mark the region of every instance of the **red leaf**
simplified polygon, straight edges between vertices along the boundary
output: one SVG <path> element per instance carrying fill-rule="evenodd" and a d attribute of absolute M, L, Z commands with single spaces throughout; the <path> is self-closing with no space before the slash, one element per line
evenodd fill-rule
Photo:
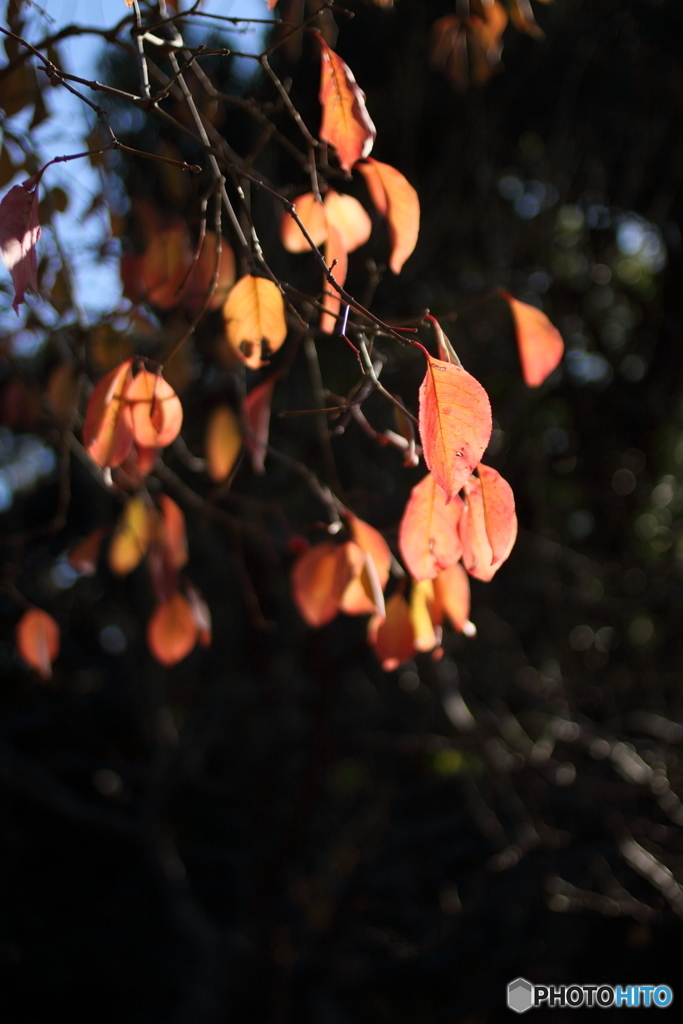
<path fill-rule="evenodd" d="M 351 577 L 344 559 L 339 557 L 340 547 L 334 543 L 326 542 L 312 547 L 297 560 L 292 570 L 292 587 L 294 600 L 303 619 L 312 627 L 320 627 L 333 619 L 338 614 L 340 598 Z"/>
<path fill-rule="evenodd" d="M 38 223 L 38 189 L 33 178 L 11 188 L 0 203 L 0 249 L 4 262 L 12 277 L 15 293 L 13 304 L 14 310 L 18 312 L 18 305 L 25 301 L 24 295 L 27 288 L 38 292 L 36 246 L 41 234 L 41 229 Z"/>
<path fill-rule="evenodd" d="M 543 312 L 530 305 L 520 302 L 503 291 L 502 295 L 510 305 L 515 325 L 518 347 L 525 382 L 528 386 L 537 387 L 551 374 L 561 361 L 564 350 L 564 344 L 561 335 Z"/>
<path fill-rule="evenodd" d="M 462 368 L 433 358 L 424 349 L 428 362 L 427 372 L 420 389 L 419 428 L 425 460 L 436 481 L 446 493 L 447 503 L 456 495 L 479 462 L 488 444 L 492 429 L 492 415 L 488 396 L 479 382 Z"/>
<path fill-rule="evenodd" d="M 22 617 L 16 627 L 16 643 L 19 654 L 31 667 L 37 670 L 43 680 L 49 680 L 52 675 L 52 663 L 58 655 L 60 646 L 60 630 L 54 619 L 47 613 L 39 609 L 29 609 Z"/>
<path fill-rule="evenodd" d="M 132 359 L 128 359 L 115 368 L 96 385 L 89 399 L 82 434 L 84 446 L 93 460 L 101 467 L 116 467 L 124 461 L 130 452 L 133 441 L 133 430 L 124 409 L 124 394 L 132 379 Z"/>
<path fill-rule="evenodd" d="M 384 618 L 377 614 L 372 616 L 368 623 L 368 640 L 385 671 L 392 671 L 413 657 L 414 651 L 414 636 L 410 609 L 402 594 L 396 592 L 386 604 L 386 617 Z"/>
<path fill-rule="evenodd" d="M 478 470 L 483 502 L 487 535 L 492 551 L 492 565 L 507 558 L 515 542 L 517 533 L 517 522 L 514 495 L 508 482 L 493 468 L 480 464 Z"/>
<path fill-rule="evenodd" d="M 194 647 L 198 638 L 198 626 L 191 605 L 184 596 L 176 592 L 168 601 L 158 606 L 148 624 L 147 631 L 147 641 L 150 651 L 158 661 L 167 666 L 174 665 L 186 657 Z"/>
<path fill-rule="evenodd" d="M 439 574 L 433 582 L 435 600 L 452 624 L 454 628 L 468 636 L 473 636 L 476 632 L 474 625 L 469 621 L 470 607 L 470 588 L 468 576 L 459 562 L 452 565 Z"/>
<path fill-rule="evenodd" d="M 170 444 L 178 435 L 182 426 L 183 412 L 181 403 L 172 387 L 158 374 L 142 369 L 126 388 L 124 396 L 124 414 L 130 426 L 136 444 L 144 448 L 163 448 Z"/>
<path fill-rule="evenodd" d="M 435 578 L 439 572 L 458 561 L 462 553 L 462 546 L 458 533 L 458 522 L 462 508 L 462 501 L 457 497 L 447 504 L 445 493 L 429 473 L 421 482 L 414 487 L 405 509 L 399 530 L 399 547 L 404 561 L 413 578 L 418 580 Z"/>
<path fill-rule="evenodd" d="M 357 163 L 357 169 L 363 174 L 371 197 L 378 211 L 387 218 L 392 247 L 389 265 L 394 273 L 399 274 L 404 263 L 414 250 L 418 239 L 420 218 L 420 207 L 417 192 L 402 174 L 390 165 L 368 158 L 366 163 Z"/>
<path fill-rule="evenodd" d="M 349 174 L 354 163 L 370 153 L 376 137 L 376 130 L 366 108 L 365 95 L 359 87 L 351 70 L 339 56 L 318 36 L 321 49 L 321 74 L 319 98 L 323 109 L 319 137 L 335 147 L 341 167 Z"/>
<path fill-rule="evenodd" d="M 269 435 L 270 414 L 273 391 L 278 374 L 274 373 L 264 381 L 249 392 L 245 399 L 244 410 L 248 432 L 245 437 L 245 446 L 251 455 L 254 472 L 258 474 L 263 473 Z"/>

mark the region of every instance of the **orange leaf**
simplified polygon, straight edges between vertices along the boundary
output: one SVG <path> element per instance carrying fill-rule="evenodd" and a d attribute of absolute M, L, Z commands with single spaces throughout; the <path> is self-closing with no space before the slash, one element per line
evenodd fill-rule
<path fill-rule="evenodd" d="M 82 434 L 84 446 L 93 460 L 101 467 L 114 467 L 120 465 L 130 452 L 133 441 L 133 432 L 129 421 L 124 412 L 124 394 L 132 379 L 132 359 L 128 359 L 116 367 L 97 384 L 89 398 Z"/>
<path fill-rule="evenodd" d="M 353 252 L 368 241 L 372 228 L 371 219 L 359 201 L 349 195 L 343 195 L 329 188 L 324 200 L 324 208 L 329 228 L 336 228 L 339 233 L 341 243 L 347 253 Z"/>
<path fill-rule="evenodd" d="M 259 474 L 263 473 L 268 441 L 272 397 L 274 386 L 279 374 L 275 373 L 249 392 L 245 400 L 244 410 L 246 421 L 249 431 L 245 437 L 245 445 L 252 457 L 252 464 L 255 472 Z"/>
<path fill-rule="evenodd" d="M 372 556 L 352 540 L 338 547 L 339 572 L 348 580 L 339 601 L 339 609 L 347 615 L 355 615 L 377 613 L 380 617 L 384 617 L 385 609 L 380 577 Z"/>
<path fill-rule="evenodd" d="M 525 382 L 528 386 L 537 387 L 551 374 L 561 361 L 564 350 L 564 344 L 560 333 L 552 324 L 544 313 L 533 306 L 521 302 L 502 291 L 502 296 L 506 299 L 511 308 L 515 325 L 518 347 Z"/>
<path fill-rule="evenodd" d="M 396 592 L 386 604 L 386 618 L 374 614 L 368 622 L 368 640 L 385 671 L 392 671 L 414 656 L 414 636 L 410 609 L 402 594 Z"/>
<path fill-rule="evenodd" d="M 294 203 L 297 215 L 308 232 L 315 246 L 319 246 L 327 239 L 327 218 L 325 208 L 319 200 L 310 192 L 295 198 Z M 281 240 L 284 248 L 293 253 L 310 252 L 310 247 L 298 224 L 289 213 L 285 212 L 281 224 Z"/>
<path fill-rule="evenodd" d="M 94 530 L 83 540 L 70 549 L 68 557 L 70 563 L 81 575 L 90 576 L 95 574 L 103 539 L 106 533 L 106 528 L 100 527 Z"/>
<path fill-rule="evenodd" d="M 180 295 L 186 307 L 194 314 L 200 310 L 210 290 L 216 268 L 216 257 L 217 235 L 212 231 L 207 231 L 200 250 L 198 258 Z M 224 237 L 220 239 L 221 250 L 218 261 L 218 272 L 216 288 L 208 302 L 207 309 L 214 310 L 222 307 L 235 280 L 236 267 L 234 252 Z"/>
<path fill-rule="evenodd" d="M 446 615 L 456 630 L 468 636 L 476 635 L 476 629 L 469 619 L 470 609 L 470 588 L 468 576 L 461 564 L 457 562 L 450 566 L 439 574 L 433 582 L 435 601 Z"/>
<path fill-rule="evenodd" d="M 41 229 L 38 222 L 38 188 L 34 177 L 11 188 L 0 202 L 0 252 L 7 268 L 12 276 L 15 294 L 12 307 L 18 313 L 18 306 L 25 301 L 24 296 L 27 288 L 38 291 L 36 246 L 41 234 Z"/>
<path fill-rule="evenodd" d="M 261 366 L 261 347 L 264 339 L 271 352 L 277 352 L 284 342 L 287 332 L 284 300 L 277 286 L 269 279 L 246 275 L 233 287 L 223 308 L 227 340 L 230 348 L 246 365 L 255 370 Z"/>
<path fill-rule="evenodd" d="M 16 626 L 16 642 L 18 651 L 23 660 L 38 672 L 43 680 L 49 680 L 52 675 L 52 663 L 58 655 L 60 646 L 60 632 L 59 627 L 53 618 L 47 613 L 39 609 L 34 608 L 26 611 Z"/>
<path fill-rule="evenodd" d="M 338 555 L 340 548 L 335 543 L 327 542 L 312 547 L 297 559 L 292 572 L 292 582 L 293 598 L 302 617 L 311 627 L 320 627 L 335 618 L 339 610 L 339 600 L 350 579 L 350 573 L 347 568 L 345 560 Z"/>
<path fill-rule="evenodd" d="M 182 511 L 175 501 L 165 494 L 161 494 L 158 499 L 161 507 L 161 519 L 159 523 L 158 536 L 168 555 L 171 565 L 176 569 L 182 569 L 187 563 L 189 558 L 188 551 L 185 518 Z"/>
<path fill-rule="evenodd" d="M 357 164 L 357 169 L 363 174 L 371 197 L 378 211 L 387 218 L 392 247 L 389 265 L 394 273 L 399 274 L 405 262 L 414 250 L 418 239 L 420 218 L 420 207 L 417 192 L 402 174 L 390 165 L 368 158 L 367 162 Z"/>
<path fill-rule="evenodd" d="M 482 490 L 482 480 L 470 477 L 464 488 L 466 499 L 459 526 L 459 530 L 463 546 L 463 563 L 469 574 L 483 581 L 489 581 L 507 558 L 516 538 L 517 524 L 514 511 L 512 495 L 506 482 L 499 478 L 499 482 L 494 484 L 489 475 L 484 486 L 488 489 L 490 510 L 488 520 Z M 491 541 L 487 532 L 490 519 L 500 558 L 495 562 Z"/>
<path fill-rule="evenodd" d="M 391 563 L 391 552 L 389 546 L 383 536 L 374 528 L 351 513 L 346 511 L 345 516 L 355 543 L 366 553 L 371 557 L 376 570 L 381 590 L 385 588 L 389 579 Z"/>
<path fill-rule="evenodd" d="M 514 495 L 508 482 L 493 468 L 480 464 L 478 468 L 484 511 L 487 536 L 492 550 L 492 565 L 505 560 L 511 551 L 517 536 L 517 522 Z"/>
<path fill-rule="evenodd" d="M 442 617 L 435 599 L 433 584 L 431 580 L 423 580 L 414 583 L 411 590 L 410 614 L 414 635 L 414 649 L 421 652 L 429 651 L 436 647 L 441 642 L 442 632 L 440 624 Z"/>
<path fill-rule="evenodd" d="M 324 253 L 326 262 L 339 286 L 343 286 L 346 278 L 348 261 L 347 252 L 339 231 L 330 224 Z M 341 303 L 340 296 L 325 277 L 323 283 L 324 292 L 322 302 L 325 312 L 322 313 L 320 320 L 320 330 L 326 333 L 334 333 Z M 336 259 L 336 265 L 332 265 Z"/>
<path fill-rule="evenodd" d="M 424 350 L 428 361 L 427 372 L 420 389 L 419 428 L 425 460 L 436 481 L 446 493 L 447 503 L 456 495 L 480 460 L 488 444 L 492 430 L 492 415 L 488 396 L 479 382 L 461 367 L 435 359 Z"/>
<path fill-rule="evenodd" d="M 142 369 L 125 389 L 125 415 L 131 427 L 135 443 L 143 448 L 162 448 L 170 444 L 179 434 L 183 418 L 183 412 L 181 403 L 173 389 L 160 375 Z"/>
<path fill-rule="evenodd" d="M 367 111 L 364 94 L 357 84 L 353 73 L 343 60 L 318 36 L 321 49 L 321 75 L 319 99 L 323 109 L 319 137 L 335 147 L 341 167 L 350 175 L 351 168 L 356 161 L 370 153 L 376 137 L 376 129 Z"/>
<path fill-rule="evenodd" d="M 176 591 L 167 602 L 158 605 L 147 626 L 147 641 L 150 651 L 158 661 L 167 666 L 172 666 L 186 657 L 195 646 L 198 638 L 198 626 L 191 605 L 184 596 Z"/>
<path fill-rule="evenodd" d="M 206 437 L 205 446 L 208 473 L 211 479 L 218 482 L 227 479 L 232 471 L 240 452 L 242 445 L 242 433 L 238 418 L 231 408 L 227 406 L 221 406 L 214 410 L 209 421 Z"/>
<path fill-rule="evenodd" d="M 126 504 L 115 529 L 109 549 L 108 560 L 111 571 L 117 575 L 126 576 L 138 566 L 147 551 L 152 533 L 153 513 L 140 497 L 132 497 Z"/>
<path fill-rule="evenodd" d="M 457 497 L 447 504 L 445 493 L 429 473 L 412 491 L 404 512 L 399 531 L 399 546 L 404 562 L 415 580 L 432 579 L 441 571 L 459 560 L 462 553 L 462 546 L 458 533 L 458 522 L 462 508 L 462 501 Z"/>

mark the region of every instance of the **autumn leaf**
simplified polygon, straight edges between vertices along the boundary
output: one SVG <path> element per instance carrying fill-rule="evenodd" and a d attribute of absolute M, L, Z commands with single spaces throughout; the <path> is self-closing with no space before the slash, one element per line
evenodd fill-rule
<path fill-rule="evenodd" d="M 387 219 L 392 247 L 389 265 L 394 273 L 399 274 L 405 262 L 414 250 L 418 239 L 420 219 L 420 207 L 417 192 L 402 174 L 390 165 L 368 158 L 366 162 L 356 164 L 357 168 L 364 176 L 371 198 L 379 213 Z"/>
<path fill-rule="evenodd" d="M 83 444 L 91 458 L 101 467 L 115 467 L 121 464 L 129 454 L 133 443 L 133 431 L 129 418 L 125 415 L 124 396 L 132 379 L 132 359 L 128 359 L 112 370 L 96 385 L 89 399 L 82 432 Z"/>
<path fill-rule="evenodd" d="M 470 610 L 470 587 L 468 575 L 460 563 L 456 562 L 443 571 L 433 580 L 434 598 L 437 605 L 447 617 L 455 629 L 470 637 L 476 635 L 476 626 L 469 620 Z"/>
<path fill-rule="evenodd" d="M 564 345 L 561 335 L 544 313 L 535 307 L 515 299 L 503 291 L 502 295 L 510 305 L 515 325 L 518 347 L 524 378 L 527 385 L 533 387 L 540 386 L 559 364 L 564 353 Z"/>
<path fill-rule="evenodd" d="M 125 252 L 121 261 L 121 276 L 125 295 L 133 302 L 146 300 L 160 309 L 167 310 L 177 306 L 182 300 L 181 290 L 193 261 L 193 251 L 187 226 L 180 218 L 174 218 L 167 227 L 152 229 L 151 224 L 146 224 L 148 238 L 146 250 L 140 255 Z"/>
<path fill-rule="evenodd" d="M 392 671 L 413 657 L 414 651 L 414 635 L 410 607 L 401 593 L 396 593 L 387 601 L 385 617 L 375 614 L 369 619 L 367 635 L 368 641 L 385 671 Z"/>
<path fill-rule="evenodd" d="M 339 611 L 339 603 L 341 596 L 351 577 L 345 560 L 339 557 L 339 546 L 329 541 L 312 547 L 302 554 L 294 565 L 292 573 L 292 591 L 294 600 L 302 617 L 310 627 L 320 627 L 335 618 Z"/>
<path fill-rule="evenodd" d="M 246 397 L 244 405 L 244 414 L 248 430 L 245 436 L 245 446 L 251 455 L 254 472 L 258 474 L 263 473 L 268 441 L 272 395 L 278 374 L 274 373 L 250 391 Z"/>
<path fill-rule="evenodd" d="M 142 369 L 126 387 L 124 395 L 124 416 L 128 421 L 136 444 L 144 448 L 162 448 L 172 443 L 179 434 L 183 418 L 182 406 L 175 392 L 160 374 Z"/>
<path fill-rule="evenodd" d="M 38 188 L 34 177 L 11 188 L 0 203 L 0 251 L 5 264 L 12 277 L 15 293 L 12 307 L 18 313 L 18 306 L 25 301 L 25 292 L 27 288 L 38 291 L 36 246 L 41 234 L 41 229 L 38 222 Z"/>
<path fill-rule="evenodd" d="M 133 497 L 127 502 L 116 526 L 108 552 L 108 562 L 111 570 L 115 575 L 124 576 L 130 574 L 139 565 L 147 551 L 152 534 L 153 522 L 153 512 L 140 497 Z"/>
<path fill-rule="evenodd" d="M 158 499 L 161 510 L 158 532 L 159 541 L 164 547 L 171 565 L 176 569 L 181 569 L 187 564 L 189 556 L 188 551 L 185 518 L 184 514 L 175 501 L 165 494 L 161 494 Z"/>
<path fill-rule="evenodd" d="M 172 666 L 186 657 L 196 645 L 199 630 L 193 609 L 187 599 L 177 591 L 167 601 L 156 608 L 148 624 L 147 631 L 147 644 L 154 657 L 165 666 Z"/>
<path fill-rule="evenodd" d="M 383 591 L 387 584 L 389 578 L 391 565 L 391 552 L 389 546 L 380 532 L 348 511 L 343 514 L 347 522 L 353 539 L 363 552 L 371 557 L 376 570 L 381 590 Z"/>
<path fill-rule="evenodd" d="M 212 480 L 219 482 L 227 479 L 232 471 L 242 447 L 242 432 L 238 418 L 232 409 L 227 406 L 219 406 L 211 415 L 208 426 L 205 443 L 205 449 L 208 473 Z"/>
<path fill-rule="evenodd" d="M 40 609 L 35 608 L 27 610 L 17 624 L 15 633 L 17 648 L 20 655 L 25 662 L 37 671 L 43 680 L 49 680 L 52 675 L 52 664 L 59 654 L 60 644 L 60 632 L 59 627 L 53 618 L 47 613 Z"/>
<path fill-rule="evenodd" d="M 399 530 L 399 548 L 406 566 L 415 580 L 432 579 L 440 572 L 461 559 L 462 547 L 458 532 L 458 523 L 463 503 L 457 496 L 448 503 L 445 493 L 430 473 L 413 488 L 402 518 Z"/>
<path fill-rule="evenodd" d="M 502 48 L 502 36 L 508 21 L 507 13 L 498 0 L 472 0 L 469 16 L 464 18 L 454 15 L 447 15 L 437 20 L 432 27 L 430 45 L 430 60 L 433 66 L 440 70 L 460 89 L 466 89 L 470 78 L 479 85 L 487 82 L 500 63 Z"/>
<path fill-rule="evenodd" d="M 514 495 L 508 482 L 494 468 L 480 464 L 477 471 L 480 483 L 487 535 L 492 552 L 492 565 L 505 560 L 511 551 L 517 536 L 517 522 Z"/>
<path fill-rule="evenodd" d="M 323 244 L 327 237 L 327 215 L 323 203 L 317 199 L 314 193 L 310 192 L 299 196 L 293 201 L 297 216 L 306 229 L 316 247 Z M 284 248 L 293 253 L 302 253 L 310 251 L 310 245 L 296 221 L 289 213 L 285 212 L 281 222 L 280 235 Z"/>
<path fill-rule="evenodd" d="M 263 365 L 261 359 L 262 341 L 266 342 L 272 354 L 280 349 L 285 340 L 287 332 L 284 300 L 277 286 L 269 279 L 246 275 L 233 287 L 223 308 L 227 342 L 231 350 L 250 368 L 256 369 Z"/>
<path fill-rule="evenodd" d="M 428 360 L 427 372 L 419 391 L 419 427 L 425 461 L 436 481 L 446 493 L 446 501 L 452 500 L 479 462 L 489 442 L 492 430 L 492 415 L 488 396 L 479 382 L 462 368 L 433 358 L 423 349 Z"/>
<path fill-rule="evenodd" d="M 210 291 L 216 269 L 217 234 L 212 231 L 206 231 L 198 257 L 179 296 L 186 308 L 194 314 L 200 310 Z M 221 238 L 216 287 L 207 304 L 208 311 L 222 308 L 235 281 L 236 266 L 234 252 L 225 238 Z"/>
<path fill-rule="evenodd" d="M 382 585 L 377 567 L 370 552 L 361 548 L 355 541 L 349 541 L 337 548 L 340 575 L 348 580 L 339 600 L 339 609 L 346 614 L 355 615 L 375 613 L 382 617 L 385 613 Z"/>
<path fill-rule="evenodd" d="M 369 155 L 376 137 L 376 130 L 366 108 L 365 95 L 359 87 L 351 70 L 341 58 L 318 36 L 321 49 L 321 74 L 319 98 L 322 106 L 322 121 L 319 134 L 322 139 L 335 147 L 341 168 L 349 175 L 353 164 L 361 158 Z"/>
<path fill-rule="evenodd" d="M 338 230 L 333 226 L 329 226 L 328 233 L 324 254 L 326 264 L 331 270 L 337 284 L 342 287 L 346 278 L 348 264 L 347 251 Z M 322 301 L 324 311 L 320 318 L 320 330 L 325 333 L 333 333 L 336 326 L 342 299 L 325 277 L 323 284 L 324 290 Z"/>
<path fill-rule="evenodd" d="M 364 208 L 354 197 L 328 189 L 322 202 L 318 201 L 312 192 L 297 197 L 294 202 L 297 215 L 316 246 L 322 245 L 327 240 L 329 224 L 336 227 L 339 233 L 342 244 L 348 253 L 360 247 L 369 239 L 372 228 L 371 220 Z M 310 252 L 310 246 L 296 221 L 289 213 L 285 212 L 281 224 L 281 239 L 284 247 L 289 251 L 295 253 Z"/>
<path fill-rule="evenodd" d="M 368 241 L 372 228 L 371 219 L 359 201 L 352 196 L 339 194 L 334 189 L 328 189 L 324 199 L 324 206 L 328 227 L 336 228 L 339 234 L 341 242 L 347 253 L 353 252 Z"/>
<path fill-rule="evenodd" d="M 432 650 L 441 642 L 442 634 L 440 625 L 441 619 L 435 600 L 432 580 L 423 580 L 414 583 L 411 588 L 410 615 L 414 637 L 414 650 L 424 652 Z"/>
<path fill-rule="evenodd" d="M 94 530 L 85 538 L 70 549 L 68 553 L 68 559 L 73 568 L 83 576 L 91 576 L 95 574 L 100 553 L 102 542 L 107 531 L 103 526 Z"/>

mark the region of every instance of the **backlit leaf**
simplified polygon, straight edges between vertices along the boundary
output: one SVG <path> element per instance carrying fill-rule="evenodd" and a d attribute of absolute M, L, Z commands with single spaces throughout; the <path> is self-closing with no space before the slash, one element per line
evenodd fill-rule
<path fill-rule="evenodd" d="M 348 262 L 346 249 L 343 243 L 341 236 L 336 228 L 330 225 L 324 252 L 326 264 L 331 268 L 335 280 L 339 286 L 343 286 L 346 278 Z M 320 330 L 326 333 L 333 333 L 336 327 L 341 303 L 340 296 L 325 277 L 323 284 L 324 293 L 322 301 L 325 310 L 322 314 L 320 320 Z"/>
<path fill-rule="evenodd" d="M 60 646 L 60 630 L 54 619 L 47 613 L 40 609 L 35 608 L 26 611 L 16 626 L 16 642 L 18 651 L 23 660 L 38 672 L 43 680 L 49 680 L 52 675 L 52 664 L 58 655 Z"/>
<path fill-rule="evenodd" d="M 458 532 L 458 523 L 463 503 L 457 496 L 447 504 L 445 493 L 430 473 L 413 488 L 402 518 L 399 530 L 399 548 L 405 564 L 415 580 L 432 579 L 440 572 L 461 559 L 462 547 Z"/>
<path fill-rule="evenodd" d="M 488 396 L 479 382 L 461 367 L 435 359 L 425 352 L 428 361 L 427 372 L 420 389 L 419 416 L 419 427 L 425 461 L 436 481 L 446 493 L 446 500 L 450 501 L 456 495 L 478 463 L 489 442 L 492 430 L 492 415 Z"/>
<path fill-rule="evenodd" d="M 339 233 L 341 243 L 347 253 L 353 252 L 368 241 L 372 228 L 372 222 L 366 211 L 357 199 L 349 195 L 343 195 L 329 188 L 324 200 L 324 208 L 327 219 L 328 227 L 336 228 Z"/>
<path fill-rule="evenodd" d="M 368 158 L 367 162 L 357 164 L 357 169 L 363 174 L 371 197 L 378 211 L 387 218 L 392 247 L 389 265 L 394 273 L 399 274 L 404 263 L 414 250 L 418 239 L 420 219 L 420 207 L 417 192 L 402 174 L 390 165 Z"/>
<path fill-rule="evenodd" d="M 159 605 L 155 610 L 148 624 L 147 631 L 147 641 L 149 649 L 155 658 L 165 666 L 172 666 L 186 657 L 196 645 L 199 629 L 191 605 L 181 593 L 175 592 L 168 601 Z"/>
<path fill-rule="evenodd" d="M 114 467 L 120 465 L 130 452 L 133 441 L 133 433 L 129 418 L 125 415 L 124 395 L 132 379 L 132 359 L 128 359 L 108 373 L 95 387 L 89 400 L 82 432 L 83 444 L 91 458 L 101 467 Z"/>
<path fill-rule="evenodd" d="M 317 200 L 313 193 L 309 192 L 296 198 L 294 204 L 298 216 L 316 246 L 322 245 L 327 236 L 327 218 L 325 208 L 322 203 Z M 292 253 L 301 253 L 310 251 L 309 243 L 294 219 L 289 213 L 285 212 L 281 224 L 280 235 L 283 246 Z"/>
<path fill-rule="evenodd" d="M 551 374 L 561 361 L 564 350 L 564 344 L 561 335 L 544 313 L 533 306 L 519 301 L 506 293 L 501 293 L 509 304 L 513 315 L 520 358 L 525 381 L 528 386 L 537 387 Z"/>
<path fill-rule="evenodd" d="M 433 582 L 435 602 L 448 618 L 455 629 L 469 636 L 476 634 L 476 629 L 469 619 L 470 611 L 470 591 L 469 578 L 462 565 L 458 562 L 453 564 L 438 575 Z"/>
<path fill-rule="evenodd" d="M 442 632 L 440 626 L 440 618 L 435 600 L 432 580 L 423 580 L 414 583 L 411 590 L 410 615 L 414 636 L 414 650 L 424 652 L 433 650 L 441 641 Z"/>
<path fill-rule="evenodd" d="M 250 368 L 255 369 L 262 365 L 261 358 L 262 341 L 266 342 L 271 352 L 277 352 L 284 342 L 287 332 L 284 300 L 277 286 L 269 279 L 246 275 L 233 287 L 223 308 L 227 342 L 232 351 Z"/>
<path fill-rule="evenodd" d="M 132 572 L 140 563 L 147 551 L 152 533 L 154 513 L 140 497 L 133 497 L 127 502 L 116 526 L 108 552 L 108 561 L 111 571 L 117 575 L 125 576 Z"/>
<path fill-rule="evenodd" d="M 385 613 L 383 595 L 378 572 L 372 557 L 368 551 L 364 551 L 355 541 L 349 541 L 337 548 L 340 575 L 348 577 L 348 581 L 339 600 L 339 609 L 349 615 L 376 613 L 382 618 Z"/>
<path fill-rule="evenodd" d="M 480 464 L 478 468 L 478 472 L 484 508 L 486 530 L 492 553 L 492 565 L 505 560 L 511 551 L 517 536 L 517 522 L 514 495 L 508 482 L 493 468 Z"/>
<path fill-rule="evenodd" d="M 163 448 L 170 444 L 178 435 L 182 426 L 183 414 L 181 403 L 171 386 L 158 374 L 142 369 L 126 388 L 124 398 L 124 414 L 131 428 L 136 445 L 146 448 Z"/>
<path fill-rule="evenodd" d="M 465 505 L 460 519 L 459 530 L 463 546 L 463 563 L 469 574 L 483 581 L 489 581 L 508 557 L 516 537 L 517 523 L 514 511 L 514 500 L 508 484 L 499 477 L 495 483 L 491 474 L 496 473 L 488 467 L 483 468 L 489 470 L 489 474 L 484 473 L 489 499 L 491 526 L 500 557 L 495 560 L 488 532 L 487 512 L 482 492 L 482 481 L 472 475 L 464 487 Z"/>
<path fill-rule="evenodd" d="M 385 588 L 389 579 L 391 563 L 391 552 L 389 546 L 381 533 L 371 526 L 351 513 L 346 511 L 345 516 L 353 539 L 360 548 L 372 558 L 374 564 L 381 589 Z"/>
<path fill-rule="evenodd" d="M 238 418 L 232 409 L 227 406 L 221 406 L 214 410 L 210 418 L 206 434 L 205 449 L 208 473 L 214 481 L 219 482 L 228 478 L 238 458 L 242 445 L 242 432 Z"/>
<path fill-rule="evenodd" d="M 176 569 L 182 569 L 188 562 L 188 551 L 185 518 L 184 514 L 176 502 L 165 494 L 161 494 L 158 499 L 161 510 L 161 516 L 159 524 L 158 536 L 167 553 L 171 565 Z"/>
<path fill-rule="evenodd" d="M 292 591 L 294 600 L 303 619 L 312 627 L 320 627 L 333 619 L 338 614 L 340 598 L 351 577 L 345 558 L 339 559 L 339 546 L 329 541 L 312 547 L 301 555 L 294 565 L 292 573 Z"/>
<path fill-rule="evenodd" d="M 273 391 L 278 375 L 277 372 L 251 390 L 246 397 L 244 408 L 245 417 L 248 430 L 245 436 L 245 446 L 251 455 L 254 472 L 259 474 L 263 473 L 269 435 L 269 429 L 272 397 Z"/>
<path fill-rule="evenodd" d="M 38 292 L 36 246 L 41 234 L 41 229 L 38 222 L 38 188 L 33 178 L 11 188 L 0 203 L 0 251 L 5 264 L 12 276 L 15 294 L 12 305 L 14 310 L 18 312 L 18 306 L 25 301 L 24 296 L 27 288 Z"/>
<path fill-rule="evenodd" d="M 322 139 L 335 147 L 341 167 L 349 174 L 354 163 L 370 153 L 376 137 L 376 130 L 366 108 L 365 95 L 359 87 L 351 70 L 341 58 L 318 36 L 321 49 L 321 74 L 319 100 L 322 106 L 322 121 L 319 134 Z"/>
<path fill-rule="evenodd" d="M 402 594 L 396 593 L 386 602 L 386 612 L 384 618 L 376 614 L 371 617 L 368 623 L 368 640 L 385 671 L 392 671 L 413 657 L 414 651 L 414 636 L 410 608 Z"/>

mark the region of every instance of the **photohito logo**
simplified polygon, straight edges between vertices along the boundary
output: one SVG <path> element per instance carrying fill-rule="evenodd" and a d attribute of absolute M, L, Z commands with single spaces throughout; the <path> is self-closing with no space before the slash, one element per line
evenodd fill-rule
<path fill-rule="evenodd" d="M 668 985 L 630 985 L 626 986 L 590 985 L 533 985 L 527 980 L 520 977 L 509 983 L 507 991 L 507 1006 L 516 1013 L 523 1013 L 537 1006 L 546 1006 L 551 1008 L 610 1007 L 622 1008 L 651 1007 L 665 1008 L 673 1002 L 673 991 Z"/>

